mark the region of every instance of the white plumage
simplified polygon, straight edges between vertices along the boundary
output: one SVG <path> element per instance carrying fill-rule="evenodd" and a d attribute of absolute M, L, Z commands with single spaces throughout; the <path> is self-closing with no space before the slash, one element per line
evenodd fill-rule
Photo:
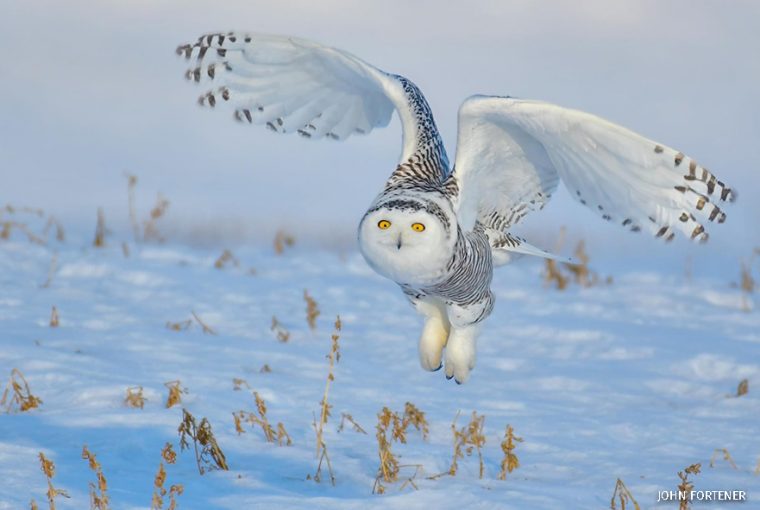
<path fill-rule="evenodd" d="M 471 96 L 460 106 L 456 162 L 452 169 L 428 104 L 419 89 L 408 79 L 382 71 L 341 50 L 290 37 L 229 32 L 201 36 L 195 43 L 178 46 L 177 53 L 194 62 L 185 77 L 212 86 L 199 97 L 199 104 L 214 107 L 224 102 L 232 106 L 237 121 L 265 125 L 272 131 L 339 140 L 386 126 L 396 110 L 403 128 L 402 158 L 380 194 L 375 198 L 359 225 L 359 248 L 372 268 L 399 284 L 426 322 L 419 344 L 421 366 L 432 371 L 441 367 L 444 347 L 446 376 L 464 382 L 475 364 L 475 344 L 481 322 L 491 313 L 494 299 L 490 289 L 493 267 L 510 261 L 514 253 L 556 258 L 507 232 L 528 212 L 544 207 L 562 179 L 572 196 L 605 219 L 636 231 L 643 229 L 670 241 L 678 230 L 691 239 L 707 240 L 706 221 L 721 223 L 727 218 L 716 202 L 734 201 L 735 193 L 700 164 L 679 152 L 591 114 L 537 101 L 495 96 Z"/>
<path fill-rule="evenodd" d="M 395 110 L 401 118 L 405 133 L 401 161 L 411 156 L 419 126 L 415 123 L 411 107 L 400 83 L 392 76 L 339 49 L 326 47 L 304 39 L 260 34 L 228 34 L 203 35 L 195 44 L 182 45 L 176 51 L 188 59 L 195 59 L 198 65 L 188 70 L 185 77 L 196 82 L 212 83 L 217 86 L 199 97 L 199 104 L 214 107 L 219 100 L 229 101 L 235 109 L 235 116 L 239 121 L 265 125 L 271 130 L 283 133 L 297 133 L 308 138 L 344 139 L 353 134 L 367 134 L 374 128 L 387 126 Z"/>
<path fill-rule="evenodd" d="M 672 239 L 674 228 L 693 238 L 708 239 L 700 221 L 725 221 L 725 216 L 716 204 L 707 205 L 713 195 L 719 200 L 734 200 L 733 192 L 692 159 L 675 150 L 652 141 L 622 127 L 590 114 L 537 101 L 481 96 L 475 96 L 465 101 L 459 111 L 459 136 L 455 166 L 461 189 L 459 208 L 461 220 L 489 222 L 489 214 L 497 214 L 499 230 L 513 225 L 530 210 L 543 207 L 554 191 L 560 177 L 575 199 L 595 211 L 605 220 L 618 222 L 635 230 L 645 228 L 656 235 Z"/>

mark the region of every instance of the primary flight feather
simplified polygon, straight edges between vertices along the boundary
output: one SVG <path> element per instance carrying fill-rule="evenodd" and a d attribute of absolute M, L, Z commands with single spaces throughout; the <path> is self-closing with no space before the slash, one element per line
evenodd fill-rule
<path fill-rule="evenodd" d="M 398 283 L 416 310 L 427 318 L 419 342 L 420 363 L 427 371 L 445 367 L 446 376 L 464 383 L 475 363 L 475 345 L 482 321 L 492 312 L 494 300 L 490 287 L 494 266 L 506 264 L 518 253 L 560 259 L 509 233 L 509 229 L 530 211 L 544 207 L 562 180 L 574 198 L 606 220 L 636 231 L 644 229 L 669 241 L 679 232 L 690 238 L 707 241 L 707 222 L 723 223 L 727 216 L 719 204 L 735 200 L 735 192 L 692 158 L 594 115 L 538 101 L 496 96 L 471 96 L 460 107 L 456 157 L 452 169 L 427 101 L 415 84 L 402 76 L 386 73 L 346 52 L 302 39 L 283 36 L 231 32 L 202 35 L 196 42 L 179 46 L 176 52 L 192 63 L 185 77 L 208 87 L 198 100 L 204 107 L 230 106 L 239 122 L 262 125 L 278 133 L 295 133 L 306 138 L 340 140 L 387 126 L 395 110 L 402 124 L 403 138 L 400 162 L 359 223 L 359 249 L 372 269 Z"/>

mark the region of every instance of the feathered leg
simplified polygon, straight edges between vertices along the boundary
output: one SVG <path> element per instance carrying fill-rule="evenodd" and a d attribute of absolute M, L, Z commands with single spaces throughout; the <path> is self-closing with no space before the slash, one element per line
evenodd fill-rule
<path fill-rule="evenodd" d="M 470 371 L 474 368 L 476 359 L 476 342 L 480 329 L 480 324 L 473 324 L 461 327 L 452 327 L 446 350 L 445 365 L 446 376 L 449 380 L 453 377 L 458 384 L 464 383 L 469 377 Z"/>
<path fill-rule="evenodd" d="M 448 379 L 454 378 L 458 384 L 464 383 L 469 377 L 470 371 L 474 368 L 476 359 L 476 343 L 480 330 L 480 322 L 490 314 L 493 308 L 494 300 L 493 295 L 489 292 L 483 299 L 473 304 L 463 305 L 452 304 L 447 307 L 448 317 L 451 324 L 451 328 L 446 348 L 445 363 L 445 372 Z"/>
<path fill-rule="evenodd" d="M 426 370 L 433 371 L 440 369 L 442 366 L 442 353 L 443 349 L 446 345 L 450 329 L 450 325 L 445 308 L 443 303 L 436 299 L 427 297 L 429 298 L 416 299 L 412 301 L 418 312 L 426 317 L 425 324 L 419 342 L 419 355 L 422 368 Z"/>

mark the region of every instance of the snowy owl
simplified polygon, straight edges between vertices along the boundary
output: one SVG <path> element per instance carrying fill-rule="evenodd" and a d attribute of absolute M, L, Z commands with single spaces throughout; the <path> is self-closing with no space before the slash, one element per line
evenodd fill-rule
<path fill-rule="evenodd" d="M 678 230 L 691 239 L 706 241 L 705 221 L 724 223 L 726 216 L 717 203 L 735 200 L 735 192 L 694 160 L 680 152 L 593 115 L 540 101 L 498 96 L 477 95 L 467 98 L 459 108 L 456 158 L 452 168 L 428 104 L 418 87 L 405 77 L 385 72 L 344 51 L 293 37 L 231 32 L 202 35 L 195 43 L 180 45 L 176 52 L 193 63 L 185 75 L 191 81 L 210 84 L 198 101 L 204 106 L 230 105 L 239 122 L 264 125 L 276 133 L 296 133 L 304 138 L 340 140 L 387 126 L 395 110 L 403 130 L 401 158 L 379 195 L 373 201 L 357 227 L 360 252 L 375 271 L 397 283 L 425 321 L 418 345 L 421 367 L 432 372 L 444 366 L 446 377 L 460 383 L 466 381 L 475 364 L 476 342 L 481 325 L 493 310 L 494 296 L 490 289 L 494 267 L 508 263 L 517 253 L 558 259 L 508 232 L 531 210 L 542 209 L 562 180 L 573 198 L 607 220 L 636 231 L 644 229 L 669 242 Z"/>

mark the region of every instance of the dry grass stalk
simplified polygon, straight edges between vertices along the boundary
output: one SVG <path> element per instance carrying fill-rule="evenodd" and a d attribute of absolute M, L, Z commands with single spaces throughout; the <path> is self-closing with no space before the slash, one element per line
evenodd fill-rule
<path fill-rule="evenodd" d="M 143 241 L 154 240 L 162 243 L 165 239 L 159 232 L 157 224 L 160 219 L 165 215 L 170 203 L 170 202 L 159 194 L 157 197 L 156 202 L 149 214 L 149 218 L 143 222 Z"/>
<path fill-rule="evenodd" d="M 160 462 L 158 470 L 154 478 L 154 490 L 151 503 L 151 510 L 162 510 L 163 506 L 163 496 L 166 492 L 164 485 L 166 478 L 166 473 L 163 462 Z"/>
<path fill-rule="evenodd" d="M 748 264 L 743 261 L 741 261 L 741 278 L 740 287 L 745 293 L 749 294 L 753 293 L 756 288 L 756 283 L 751 273 L 752 262 L 754 258 L 754 253 Z"/>
<path fill-rule="evenodd" d="M 53 306 L 51 311 L 51 315 L 49 323 L 49 326 L 53 328 L 57 328 L 59 325 L 59 314 L 57 308 Z"/>
<path fill-rule="evenodd" d="M 523 439 L 514 435 L 514 431 L 512 425 L 507 425 L 503 441 L 501 443 L 501 448 L 504 454 L 504 457 L 501 462 L 501 470 L 498 477 L 501 481 L 506 479 L 506 475 L 519 467 L 519 458 L 514 454 L 514 450 L 516 447 L 516 442 L 523 442 Z"/>
<path fill-rule="evenodd" d="M 46 477 L 48 486 L 48 489 L 46 493 L 50 510 L 55 510 L 56 507 L 55 502 L 56 497 L 61 496 L 68 498 L 70 497 L 65 490 L 55 488 L 52 482 L 52 480 L 55 474 L 55 466 L 52 460 L 47 459 L 41 451 L 39 457 L 42 471 Z"/>
<path fill-rule="evenodd" d="M 749 296 L 754 290 L 756 285 L 748 267 L 742 261 L 741 268 L 741 278 L 740 287 L 742 291 L 742 309 L 745 311 L 751 311 L 750 299 Z"/>
<path fill-rule="evenodd" d="M 416 490 L 420 489 L 414 481 L 417 477 L 423 470 L 423 466 L 420 464 L 405 464 L 403 465 L 399 465 L 400 470 L 401 469 L 409 467 L 414 467 L 415 469 L 411 476 L 406 478 L 399 488 L 399 491 L 402 491 L 405 487 L 410 486 Z"/>
<path fill-rule="evenodd" d="M 176 457 L 177 457 L 176 453 L 173 449 L 173 445 L 171 443 L 167 442 L 161 452 L 162 459 L 169 464 L 176 464 Z"/>
<path fill-rule="evenodd" d="M 335 485 L 335 479 L 324 439 L 324 427 L 331 415 L 330 411 L 332 407 L 329 403 L 328 397 L 331 385 L 334 380 L 334 370 L 335 366 L 340 360 L 340 350 L 339 341 L 342 328 L 342 324 L 339 316 L 337 316 L 334 325 L 334 331 L 331 336 L 331 349 L 327 356 L 329 364 L 328 373 L 322 399 L 320 403 L 320 414 L 319 423 L 316 422 L 316 417 L 312 424 L 316 435 L 316 455 L 319 460 L 317 468 L 314 477 L 314 481 L 321 482 L 321 469 L 323 461 L 326 463 L 332 485 Z M 304 290 L 304 296 L 309 307 L 311 306 L 309 299 L 308 293 Z M 314 307 L 316 310 L 316 304 L 314 301 Z M 307 321 L 309 316 L 307 310 Z M 318 309 L 316 313 L 318 316 Z"/>
<path fill-rule="evenodd" d="M 129 258 L 130 256 L 130 251 L 129 246 L 126 242 L 122 242 L 121 246 L 123 255 L 125 258 Z"/>
<path fill-rule="evenodd" d="M 392 451 L 391 442 L 395 437 L 403 437 L 403 434 L 398 434 L 394 431 L 399 427 L 401 421 L 396 413 L 391 412 L 385 405 L 379 414 L 378 412 L 378 422 L 376 426 L 376 436 L 378 443 L 378 453 L 380 464 L 373 489 L 373 493 L 383 494 L 386 489 L 381 480 L 386 483 L 392 483 L 398 481 L 398 474 L 400 469 L 398 460 Z M 393 430 L 390 441 L 388 435 L 388 430 Z"/>
<path fill-rule="evenodd" d="M 356 432 L 361 433 L 366 435 L 367 433 L 353 418 L 351 414 L 345 413 L 341 413 L 341 421 L 339 426 L 337 430 L 339 433 L 343 431 L 345 422 L 350 423 L 352 427 Z"/>
<path fill-rule="evenodd" d="M 751 311 L 751 306 L 749 296 L 751 294 L 757 289 L 757 284 L 751 273 L 756 257 L 760 256 L 760 247 L 753 250 L 748 262 L 741 260 L 741 270 L 739 287 L 743 291 L 742 296 L 742 308 L 746 311 Z"/>
<path fill-rule="evenodd" d="M 564 290 L 567 286 L 570 279 L 561 272 L 557 261 L 548 259 L 545 259 L 545 268 L 544 279 L 545 285 L 549 286 L 555 281 L 557 290 Z M 558 253 L 564 243 L 566 232 L 565 227 L 561 227 L 555 247 L 555 252 Z"/>
<path fill-rule="evenodd" d="M 233 378 L 233 390 L 236 391 L 241 391 L 243 384 L 247 389 L 251 389 L 250 385 L 248 384 L 246 380 L 239 378 Z"/>
<path fill-rule="evenodd" d="M 34 499 L 33 498 L 30 502 L 30 510 L 39 510 L 39 508 Z"/>
<path fill-rule="evenodd" d="M 169 499 L 169 505 L 166 510 L 176 510 L 176 496 L 182 494 L 184 490 L 183 485 L 179 484 L 171 485 L 168 491 L 165 487 L 166 477 L 166 472 L 163 462 L 160 462 L 158 471 L 154 479 L 154 490 L 151 503 L 151 510 L 163 510 L 164 499 L 168 493 Z M 167 442 L 161 452 L 162 459 L 168 464 L 174 464 L 176 461 L 176 454 L 172 448 L 172 444 Z"/>
<path fill-rule="evenodd" d="M 718 457 L 721 453 L 724 461 L 726 461 L 732 468 L 736 470 L 738 468 L 729 452 L 726 448 L 716 448 L 713 453 L 711 457 L 709 467 L 713 468 Z"/>
<path fill-rule="evenodd" d="M 598 274 L 589 268 L 588 264 L 590 260 L 585 249 L 585 243 L 582 239 L 578 244 L 574 253 L 574 260 L 579 261 L 575 263 L 561 263 L 561 267 L 566 268 L 568 275 L 563 274 L 559 264 L 553 260 L 546 259 L 545 264 L 546 269 L 545 276 L 545 282 L 549 285 L 555 281 L 557 290 L 564 290 L 568 285 L 572 281 L 583 287 L 592 287 L 600 284 L 601 280 Z M 603 281 L 607 284 L 612 284 L 612 277 L 608 277 Z"/>
<path fill-rule="evenodd" d="M 575 282 L 584 287 L 589 287 L 598 283 L 598 275 L 589 269 L 588 264 L 590 259 L 585 249 L 585 240 L 580 240 L 574 253 L 574 259 L 579 262 L 572 264 L 565 264 L 565 266 L 572 275 L 573 275 Z"/>
<path fill-rule="evenodd" d="M 187 330 L 192 325 L 193 321 L 192 319 L 187 319 L 187 320 L 176 322 L 167 321 L 166 326 L 167 328 L 178 332 Z"/>
<path fill-rule="evenodd" d="M 570 280 L 560 270 L 557 260 L 545 259 L 545 267 L 544 280 L 547 286 L 555 282 L 557 290 L 564 290 L 567 286 Z"/>
<path fill-rule="evenodd" d="M 183 494 L 184 490 L 184 486 L 181 484 L 171 484 L 169 491 L 170 503 L 166 510 L 176 510 L 177 506 L 176 500 L 176 496 Z"/>
<path fill-rule="evenodd" d="M 290 332 L 281 325 L 276 317 L 273 314 L 270 330 L 275 333 L 276 337 L 279 341 L 284 343 L 288 341 L 290 337 Z"/>
<path fill-rule="evenodd" d="M 166 474 L 163 464 L 161 463 L 158 471 L 154 480 L 154 491 L 151 504 L 151 510 L 162 510 L 163 508 L 164 497 L 168 494 L 169 498 L 169 504 L 166 510 L 176 510 L 177 506 L 176 497 L 180 495 L 184 492 L 184 486 L 181 484 L 172 484 L 168 490 L 164 486 Z"/>
<path fill-rule="evenodd" d="M 272 371 L 271 367 L 267 364 L 265 363 L 259 370 L 260 373 L 271 373 Z"/>
<path fill-rule="evenodd" d="M 24 412 L 38 407 L 43 402 L 40 398 L 32 394 L 29 385 L 21 372 L 17 369 L 13 368 L 8 382 L 0 400 L 0 407 L 4 407 L 7 414 L 15 411 Z"/>
<path fill-rule="evenodd" d="M 197 424 L 194 416 L 185 409 L 183 409 L 183 419 L 178 429 L 180 440 L 180 446 L 182 451 L 189 448 L 189 439 L 192 440 L 195 453 L 196 461 L 199 472 L 202 476 L 207 471 L 218 469 L 223 470 L 229 470 L 225 457 L 215 438 L 210 424 L 205 417 Z"/>
<path fill-rule="evenodd" d="M 755 469 L 754 471 L 754 475 L 760 475 L 760 458 L 759 458 Z"/>
<path fill-rule="evenodd" d="M 329 404 L 328 397 L 331 384 L 334 380 L 334 370 L 335 366 L 340 360 L 340 348 L 339 344 L 340 332 L 342 328 L 342 323 L 338 315 L 334 324 L 335 329 L 331 337 L 331 349 L 327 356 L 329 364 L 328 374 L 322 399 L 320 403 L 320 419 L 318 431 L 317 452 L 317 456 L 319 456 L 321 445 L 320 447 L 323 428 L 331 414 L 332 405 Z"/>
<path fill-rule="evenodd" d="M 65 240 L 65 233 L 63 227 L 59 221 L 54 217 L 52 215 L 48 215 L 48 219 L 43 229 L 42 234 L 43 238 L 47 238 L 49 232 L 52 227 L 55 227 L 55 237 L 57 241 L 62 242 Z"/>
<path fill-rule="evenodd" d="M 97 483 L 89 482 L 90 510 L 109 510 L 109 499 L 107 493 L 107 482 L 102 470 L 102 467 L 93 453 L 89 451 L 86 445 L 83 445 L 82 458 L 88 461 L 89 467 L 96 475 Z"/>
<path fill-rule="evenodd" d="M 215 262 L 214 267 L 221 270 L 231 264 L 235 267 L 239 267 L 240 265 L 239 261 L 229 249 L 225 249 Z"/>
<path fill-rule="evenodd" d="M 284 427 L 284 425 L 280 422 L 278 422 L 277 427 L 277 438 L 279 446 L 283 446 L 283 440 L 287 446 L 291 446 L 292 442 L 291 438 Z"/>
<path fill-rule="evenodd" d="M 191 313 L 195 319 L 198 324 L 202 327 L 202 330 L 204 334 L 216 335 L 217 333 L 201 319 L 195 311 L 191 311 Z"/>
<path fill-rule="evenodd" d="M 147 219 L 143 221 L 142 236 L 141 233 L 135 203 L 135 191 L 138 180 L 136 176 L 131 174 L 125 174 L 127 180 L 128 194 L 129 217 L 135 242 L 138 243 L 151 240 L 162 242 L 166 239 L 161 234 L 158 228 L 158 222 L 166 215 L 170 202 L 160 194 L 157 195 L 156 201 L 153 207 L 150 211 Z M 125 256 L 128 256 L 128 251 L 125 251 Z"/>
<path fill-rule="evenodd" d="M 611 499 L 610 508 L 612 510 L 617 510 L 616 499 L 620 502 L 621 510 L 626 510 L 626 506 L 630 500 L 632 503 L 635 510 L 640 510 L 640 507 L 630 491 L 621 479 L 617 478 L 616 485 Z"/>
<path fill-rule="evenodd" d="M 403 415 L 391 411 L 385 406 L 378 415 L 378 422 L 376 426 L 376 436 L 378 443 L 378 454 L 380 463 L 373 488 L 373 493 L 383 494 L 386 490 L 386 486 L 382 483 L 397 483 L 400 470 L 404 467 L 410 467 L 414 465 L 401 465 L 392 450 L 392 443 L 396 441 L 405 444 L 407 440 L 406 432 L 409 426 L 413 425 L 422 435 L 425 440 L 429 431 L 429 427 L 423 412 L 407 401 Z M 401 488 L 409 484 L 416 488 L 413 480 L 416 476 L 418 469 L 422 466 L 418 466 L 414 474 L 403 484 Z"/>
<path fill-rule="evenodd" d="M 235 412 L 232 413 L 234 422 L 235 429 L 238 435 L 245 433 L 245 430 L 242 425 L 245 416 L 241 416 L 240 412 L 237 413 Z"/>
<path fill-rule="evenodd" d="M 282 422 L 278 422 L 275 430 L 268 420 L 266 402 L 255 390 L 253 394 L 256 406 L 256 413 L 241 410 L 233 413 L 233 418 L 236 431 L 239 435 L 245 433 L 242 423 L 247 422 L 253 427 L 260 426 L 267 442 L 273 442 L 277 441 L 280 446 L 284 443 L 288 446 L 292 445 L 292 441 Z M 236 385 L 235 389 L 239 390 L 238 381 L 247 385 L 244 380 L 235 379 Z"/>
<path fill-rule="evenodd" d="M 135 386 L 133 387 L 128 387 L 126 391 L 126 395 L 124 401 L 124 403 L 127 407 L 143 409 L 146 400 L 143 394 L 143 386 Z"/>
<path fill-rule="evenodd" d="M 316 319 L 321 313 L 318 307 L 318 303 L 310 296 L 307 290 L 304 290 L 304 299 L 307 305 L 306 315 L 306 319 L 310 329 L 313 331 L 316 329 Z"/>
<path fill-rule="evenodd" d="M 28 240 L 34 244 L 45 245 L 46 241 L 31 231 L 31 230 L 28 226 L 22 223 L 10 221 L 7 221 L 2 223 L 2 230 L 0 230 L 0 239 L 8 239 L 13 229 L 15 229 L 26 235 Z"/>
<path fill-rule="evenodd" d="M 410 402 L 406 402 L 403 416 L 401 426 L 404 431 L 407 429 L 410 424 L 414 426 L 416 430 L 421 432 L 423 440 L 427 440 L 429 433 L 429 425 L 425 417 L 425 413 L 419 410 L 415 405 Z"/>
<path fill-rule="evenodd" d="M 233 414 L 234 421 L 236 430 L 239 435 L 246 431 L 242 428 L 242 422 L 248 422 L 252 427 L 259 426 L 262 430 L 267 442 L 274 442 L 276 438 L 282 446 L 282 439 L 287 437 L 289 446 L 291 443 L 282 423 L 278 423 L 278 428 L 277 433 L 268 421 L 266 404 L 263 398 L 255 390 L 253 394 L 255 401 L 257 414 L 241 410 Z"/>
<path fill-rule="evenodd" d="M 105 246 L 105 238 L 108 232 L 105 225 L 105 221 L 103 209 L 101 206 L 97 211 L 97 220 L 95 236 L 93 243 L 93 247 L 101 248 Z"/>
<path fill-rule="evenodd" d="M 336 481 L 329 456 L 326 443 L 321 439 L 319 431 L 317 433 L 319 440 L 318 445 L 321 450 L 317 467 L 313 478 L 317 483 L 321 483 L 322 479 L 322 466 L 324 461 L 327 468 L 330 479 L 331 485 L 335 486 L 335 481 Z M 317 429 L 316 423 L 314 421 L 313 426 Z"/>
<path fill-rule="evenodd" d="M 589 263 L 590 259 L 586 251 L 585 243 L 582 239 L 576 247 L 573 257 L 574 263 L 559 263 L 555 260 L 545 259 L 544 281 L 547 286 L 554 285 L 558 291 L 566 289 L 571 282 L 573 282 L 583 287 L 591 287 L 601 283 L 601 279 L 598 274 L 589 268 Z M 564 226 L 560 231 L 560 235 L 555 249 L 558 253 L 564 241 L 566 232 Z M 612 284 L 612 277 L 607 277 L 603 282 L 607 284 Z M 567 274 L 563 272 L 562 267 L 566 270 Z"/>
<path fill-rule="evenodd" d="M 63 227 L 57 219 L 51 215 L 46 215 L 45 211 L 37 208 L 21 207 L 15 207 L 9 204 L 0 210 L 0 239 L 9 239 L 13 231 L 16 230 L 24 234 L 30 242 L 46 246 L 50 231 L 53 226 L 56 232 L 55 239 L 62 243 L 65 239 L 65 235 Z M 39 234 L 34 233 L 27 223 L 21 217 L 17 220 L 3 220 L 2 217 L 6 214 L 16 217 L 20 215 L 31 215 L 39 218 L 43 218 L 47 217 L 47 221 Z"/>
<path fill-rule="evenodd" d="M 173 381 L 165 382 L 164 385 L 169 389 L 169 393 L 166 404 L 166 408 L 170 408 L 176 405 L 181 403 L 181 393 L 188 393 L 187 389 L 182 387 L 180 380 L 175 380 Z"/>
<path fill-rule="evenodd" d="M 138 179 L 137 176 L 130 174 L 125 174 L 127 179 L 128 191 L 128 197 L 129 217 L 133 232 L 134 240 L 138 244 L 140 241 L 140 229 L 137 217 L 135 203 L 135 191 Z"/>
<path fill-rule="evenodd" d="M 701 464 L 697 463 L 686 467 L 683 472 L 679 471 L 678 476 L 681 482 L 678 486 L 679 495 L 688 496 L 694 487 L 692 480 L 687 479 L 690 474 L 696 475 L 700 473 L 701 468 Z M 679 497 L 679 510 L 687 510 L 691 506 L 687 497 Z"/>
<path fill-rule="evenodd" d="M 748 379 L 743 379 L 738 385 L 736 395 L 736 397 L 740 397 L 747 394 L 748 392 L 749 386 Z"/>
<path fill-rule="evenodd" d="M 477 451 L 479 459 L 479 478 L 483 479 L 484 473 L 484 466 L 481 448 L 485 443 L 486 439 L 483 431 L 485 415 L 478 416 L 474 410 L 471 419 L 469 423 L 458 430 L 456 424 L 459 414 L 456 415 L 451 427 L 454 438 L 454 452 L 452 458 L 452 462 L 448 474 L 455 476 L 458 470 L 458 459 L 463 459 L 465 454 L 471 457 L 473 450 Z"/>
<path fill-rule="evenodd" d="M 57 254 L 54 253 L 51 260 L 46 280 L 41 286 L 41 288 L 48 288 L 51 284 L 57 270 Z"/>
<path fill-rule="evenodd" d="M 292 247 L 295 243 L 294 237 L 286 233 L 282 230 L 278 230 L 275 236 L 274 243 L 274 249 L 276 254 L 280 255 L 284 252 L 286 247 Z"/>
<path fill-rule="evenodd" d="M 748 264 L 741 260 L 741 273 L 740 288 L 742 291 L 742 309 L 745 311 L 750 311 L 751 309 L 749 298 L 749 295 L 753 293 L 756 287 L 756 283 L 751 273 L 751 262 Z"/>

